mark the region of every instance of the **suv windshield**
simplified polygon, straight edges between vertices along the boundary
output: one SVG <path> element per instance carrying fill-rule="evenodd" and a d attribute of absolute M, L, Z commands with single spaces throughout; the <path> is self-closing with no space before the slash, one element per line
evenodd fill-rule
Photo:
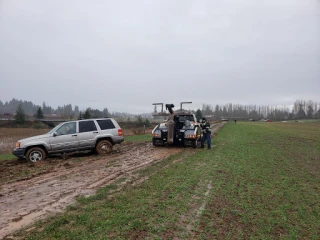
<path fill-rule="evenodd" d="M 65 123 L 61 123 L 59 124 L 47 133 L 48 134 L 52 134 L 53 133 Z"/>

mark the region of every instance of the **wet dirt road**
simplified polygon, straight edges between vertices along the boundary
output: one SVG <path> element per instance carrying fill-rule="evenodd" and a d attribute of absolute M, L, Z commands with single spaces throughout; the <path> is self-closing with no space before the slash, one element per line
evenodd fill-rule
<path fill-rule="evenodd" d="M 36 219 L 61 211 L 68 205 L 74 202 L 76 196 L 90 195 L 94 194 L 99 187 L 107 184 L 133 171 L 163 159 L 171 155 L 182 151 L 182 148 L 161 148 L 153 147 L 151 143 L 134 143 L 122 146 L 111 155 L 103 156 L 91 155 L 83 157 L 81 161 L 74 161 L 74 157 L 64 160 L 58 160 L 60 163 L 53 168 L 50 172 L 37 176 L 27 180 L 14 182 L 7 184 L 1 186 L 0 199 L 0 239 L 18 229 L 31 223 Z M 44 161 L 36 164 L 48 164 L 48 162 Z"/>

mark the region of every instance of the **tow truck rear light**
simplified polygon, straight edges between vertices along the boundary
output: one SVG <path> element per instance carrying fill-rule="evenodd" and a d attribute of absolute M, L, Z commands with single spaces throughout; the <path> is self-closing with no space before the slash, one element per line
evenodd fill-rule
<path fill-rule="evenodd" d="M 158 134 L 153 134 L 153 137 L 158 137 L 160 135 Z"/>
<path fill-rule="evenodd" d="M 118 136 L 123 136 L 123 132 L 122 129 L 118 129 Z"/>

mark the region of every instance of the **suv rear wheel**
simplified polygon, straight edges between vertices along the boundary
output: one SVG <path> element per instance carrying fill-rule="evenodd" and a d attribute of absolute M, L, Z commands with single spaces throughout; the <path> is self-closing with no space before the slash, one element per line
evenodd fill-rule
<path fill-rule="evenodd" d="M 46 153 L 42 148 L 38 147 L 33 147 L 28 150 L 26 154 L 26 158 L 28 161 L 35 162 L 42 160 L 44 160 L 46 157 Z"/>
<path fill-rule="evenodd" d="M 113 145 L 107 140 L 103 140 L 99 142 L 96 146 L 96 152 L 99 154 L 108 154 L 112 152 Z"/>

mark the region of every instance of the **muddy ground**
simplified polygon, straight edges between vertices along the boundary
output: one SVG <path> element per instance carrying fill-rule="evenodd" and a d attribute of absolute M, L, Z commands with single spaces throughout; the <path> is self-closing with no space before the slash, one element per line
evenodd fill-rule
<path fill-rule="evenodd" d="M 180 152 L 185 150 L 185 148 L 173 147 L 155 147 L 150 143 L 133 143 L 127 142 L 120 146 L 116 146 L 111 155 L 97 155 L 89 153 L 83 153 L 71 154 L 63 158 L 60 156 L 54 157 L 44 161 L 33 164 L 19 160 L 4 161 L 0 162 L 0 239 L 29 224 L 36 220 L 61 211 L 68 205 L 74 203 L 77 196 L 86 196 L 94 194 L 99 187 L 107 185 L 120 178 L 127 178 L 132 171 L 142 168 Z M 213 135 L 223 126 L 219 124 L 213 127 Z M 193 153 L 192 149 L 187 152 Z M 29 173 L 24 175 L 24 172 Z"/>

